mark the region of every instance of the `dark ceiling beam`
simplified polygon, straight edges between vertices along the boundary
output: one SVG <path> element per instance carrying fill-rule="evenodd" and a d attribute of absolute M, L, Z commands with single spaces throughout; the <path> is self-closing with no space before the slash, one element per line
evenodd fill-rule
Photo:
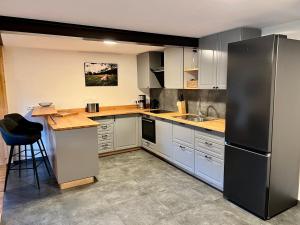
<path fill-rule="evenodd" d="M 142 44 L 157 45 L 162 46 L 166 45 L 181 46 L 198 47 L 198 39 L 196 38 L 178 36 L 159 34 L 142 32 L 107 28 L 74 24 L 57 22 L 39 20 L 20 18 L 12 17 L 0 16 L 0 31 L 22 32 L 31 33 L 54 35 L 70 36 L 74 37 L 78 37 L 90 39 L 97 39 L 101 40 L 106 39 L 111 39 L 116 41 L 133 42 Z"/>

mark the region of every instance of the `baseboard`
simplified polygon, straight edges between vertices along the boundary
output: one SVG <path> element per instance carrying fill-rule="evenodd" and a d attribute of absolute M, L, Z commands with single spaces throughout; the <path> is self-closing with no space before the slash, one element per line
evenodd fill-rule
<path fill-rule="evenodd" d="M 59 184 L 60 189 L 62 189 L 62 190 L 71 188 L 84 185 L 90 184 L 95 182 L 95 178 L 93 177 L 87 177 L 89 178 L 85 178 L 77 180 L 72 181 Z"/>
<path fill-rule="evenodd" d="M 114 151 L 109 152 L 101 153 L 98 154 L 99 158 L 102 157 L 104 157 L 113 155 L 120 154 L 128 152 L 136 151 L 141 150 L 141 147 L 137 147 L 133 148 L 125 149 Z"/>

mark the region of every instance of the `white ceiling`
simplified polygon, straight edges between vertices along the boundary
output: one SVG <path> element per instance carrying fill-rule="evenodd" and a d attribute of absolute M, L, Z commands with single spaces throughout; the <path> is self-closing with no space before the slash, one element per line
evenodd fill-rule
<path fill-rule="evenodd" d="M 149 0 L 86 0 L 82 1 L 76 0 L 50 0 L 46 1 L 28 0 L 0 0 L 0 15 L 56 21 L 123 29 L 186 36 L 197 37 L 241 26 L 265 27 L 290 21 L 300 19 L 300 0 Z"/>
<path fill-rule="evenodd" d="M 108 45 L 102 42 L 103 41 L 84 40 L 80 38 L 48 35 L 44 35 L 17 33 L 1 33 L 2 40 L 5 47 L 15 47 L 38 48 L 42 49 L 65 50 L 75 51 L 94 52 L 112 53 L 123 54 L 138 54 L 143 52 L 152 51 L 158 51 L 163 50 L 163 47 L 156 46 L 142 45 L 130 43 L 119 42 L 114 45 Z"/>
<path fill-rule="evenodd" d="M 295 39 L 300 40 L 300 20 L 299 20 L 291 22 L 268 27 L 262 29 L 262 35 L 275 34 L 273 33 L 287 35 L 287 37 L 291 39 Z"/>

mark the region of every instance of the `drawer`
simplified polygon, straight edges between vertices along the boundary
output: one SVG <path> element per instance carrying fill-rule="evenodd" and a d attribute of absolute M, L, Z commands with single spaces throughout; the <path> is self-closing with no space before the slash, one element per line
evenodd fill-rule
<path fill-rule="evenodd" d="M 181 167 L 182 168 L 190 172 L 194 173 L 194 149 L 182 145 L 178 143 L 173 143 L 174 147 L 174 163 Z"/>
<path fill-rule="evenodd" d="M 173 142 L 176 142 L 185 146 L 187 146 L 191 148 L 194 148 L 194 129 L 189 126 L 182 124 L 178 124 L 174 123 L 173 126 Z"/>
<path fill-rule="evenodd" d="M 221 145 L 225 145 L 225 140 L 224 135 L 217 132 L 212 131 L 208 131 L 196 130 L 195 133 L 195 137 L 198 138 L 204 139 L 210 142 L 213 142 Z"/>
<path fill-rule="evenodd" d="M 214 142 L 209 141 L 206 139 L 199 138 L 195 138 L 195 148 L 200 151 L 207 153 L 222 160 L 224 159 L 224 150 L 225 146 L 223 145 L 218 144 Z"/>
<path fill-rule="evenodd" d="M 223 190 L 223 186 L 224 168 L 224 161 L 203 152 L 197 151 L 196 149 L 195 154 L 195 174 L 201 179 L 215 187 L 221 190 Z"/>
<path fill-rule="evenodd" d="M 108 117 L 97 117 L 91 118 L 94 120 L 100 123 L 107 123 L 105 124 L 109 123 L 113 123 L 114 122 L 114 118 L 110 116 Z"/>
<path fill-rule="evenodd" d="M 113 142 L 111 141 L 105 141 L 103 142 L 98 142 L 98 151 L 99 153 L 105 151 L 112 151 L 113 149 Z"/>
<path fill-rule="evenodd" d="M 149 141 L 142 139 L 142 147 L 153 152 L 154 150 L 155 152 L 155 144 Z"/>
<path fill-rule="evenodd" d="M 100 133 L 107 132 L 111 132 L 112 134 L 113 130 L 113 123 L 101 123 L 100 121 L 100 125 L 98 127 L 98 134 Z"/>
<path fill-rule="evenodd" d="M 112 141 L 113 139 L 113 133 L 107 133 L 101 132 L 103 133 L 98 133 L 98 141 L 109 141 L 107 140 Z"/>

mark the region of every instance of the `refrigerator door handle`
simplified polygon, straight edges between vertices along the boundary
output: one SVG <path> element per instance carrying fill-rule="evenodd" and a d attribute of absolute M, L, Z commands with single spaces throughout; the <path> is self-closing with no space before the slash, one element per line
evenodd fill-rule
<path fill-rule="evenodd" d="M 271 157 L 271 153 L 264 154 L 249 150 L 244 148 L 238 147 L 234 145 L 232 145 L 225 143 L 225 145 L 226 145 L 233 148 L 248 152 L 254 154 L 268 158 Z"/>

